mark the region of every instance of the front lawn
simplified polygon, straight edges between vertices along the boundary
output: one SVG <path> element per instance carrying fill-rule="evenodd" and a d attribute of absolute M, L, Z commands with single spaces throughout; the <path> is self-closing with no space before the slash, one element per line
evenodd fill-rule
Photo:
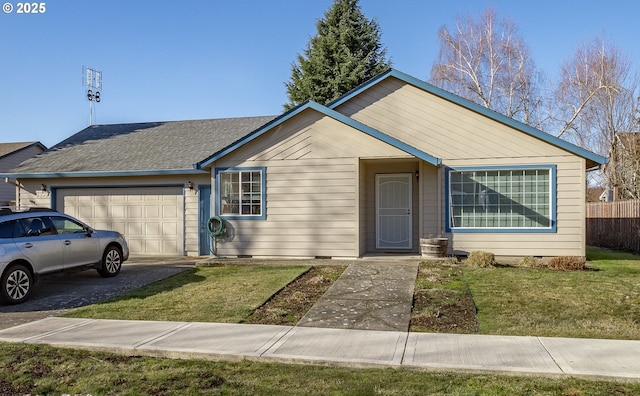
<path fill-rule="evenodd" d="M 63 315 L 69 317 L 105 319 L 205 322 L 239 323 L 283 287 L 308 270 L 310 266 L 237 265 L 233 266 L 209 267 L 192 269 L 133 291 L 122 296 L 100 303 L 80 308 Z"/>
<path fill-rule="evenodd" d="M 566 272 L 539 268 L 508 267 L 478 268 L 453 263 L 421 262 L 415 289 L 411 331 L 418 331 L 622 339 L 640 339 L 640 256 L 589 247 L 588 253 L 590 270 Z M 317 290 L 326 290 L 345 267 L 308 271 L 309 266 L 243 265 L 194 269 L 148 286 L 106 302 L 89 306 L 70 312 L 65 316 L 113 319 L 185 321 L 279 324 L 294 325 L 321 295 Z"/>
<path fill-rule="evenodd" d="M 478 312 L 479 332 L 484 334 L 525 335 L 586 338 L 640 339 L 640 257 L 630 254 L 614 252 L 596 248 L 588 248 L 589 270 L 567 272 L 536 268 L 500 267 L 494 269 L 464 267 L 464 277 L 467 282 Z"/>

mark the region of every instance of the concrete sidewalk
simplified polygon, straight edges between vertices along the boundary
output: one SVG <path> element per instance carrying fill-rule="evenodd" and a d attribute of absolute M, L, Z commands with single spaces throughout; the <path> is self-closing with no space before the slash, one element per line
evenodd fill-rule
<path fill-rule="evenodd" d="M 80 319 L 52 317 L 0 331 L 0 341 L 29 343 L 107 351 L 135 355 L 141 355 L 219 360 L 249 359 L 253 360 L 367 366 L 405 367 L 440 370 L 455 370 L 553 376 L 591 377 L 621 380 L 640 381 L 640 341 L 633 341 L 478 335 L 465 335 L 338 329 L 261 325 Z"/>

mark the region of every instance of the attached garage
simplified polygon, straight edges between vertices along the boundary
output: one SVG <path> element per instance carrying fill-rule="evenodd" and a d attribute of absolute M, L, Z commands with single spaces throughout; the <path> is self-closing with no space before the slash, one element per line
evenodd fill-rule
<path fill-rule="evenodd" d="M 129 244 L 131 253 L 145 255 L 184 255 L 184 205 L 183 188 L 179 186 L 163 187 L 94 188 L 62 188 L 56 190 L 55 199 L 56 209 L 75 217 L 98 229 L 116 230 L 123 233 Z"/>
<path fill-rule="evenodd" d="M 91 125 L 13 169 L 14 173 L 4 173 L 0 178 L 9 178 L 16 181 L 16 203 L 23 207 L 50 207 L 78 218 L 94 227 L 118 230 L 126 236 L 132 254 L 149 255 L 195 256 L 209 253 L 208 233 L 206 227 L 210 211 L 210 199 L 211 171 L 195 168 L 196 164 L 272 120 L 273 116 L 101 125 Z"/>

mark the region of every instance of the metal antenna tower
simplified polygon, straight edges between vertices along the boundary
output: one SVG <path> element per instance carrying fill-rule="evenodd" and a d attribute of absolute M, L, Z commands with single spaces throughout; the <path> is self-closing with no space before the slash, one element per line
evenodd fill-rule
<path fill-rule="evenodd" d="M 100 91 L 102 88 L 102 72 L 98 70 L 89 67 L 83 66 L 83 85 L 87 87 L 87 92 L 86 96 L 89 102 L 89 126 L 93 125 L 93 102 L 99 103 L 101 100 L 101 96 Z"/>

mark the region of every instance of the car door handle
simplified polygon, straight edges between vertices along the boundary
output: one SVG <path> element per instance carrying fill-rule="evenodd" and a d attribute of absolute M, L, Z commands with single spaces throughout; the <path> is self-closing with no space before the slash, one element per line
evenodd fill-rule
<path fill-rule="evenodd" d="M 65 240 L 64 243 L 66 245 L 70 245 L 71 243 L 71 241 L 69 240 Z"/>
<path fill-rule="evenodd" d="M 29 248 L 33 247 L 33 244 L 31 243 L 25 243 L 24 246 L 25 248 Z"/>

